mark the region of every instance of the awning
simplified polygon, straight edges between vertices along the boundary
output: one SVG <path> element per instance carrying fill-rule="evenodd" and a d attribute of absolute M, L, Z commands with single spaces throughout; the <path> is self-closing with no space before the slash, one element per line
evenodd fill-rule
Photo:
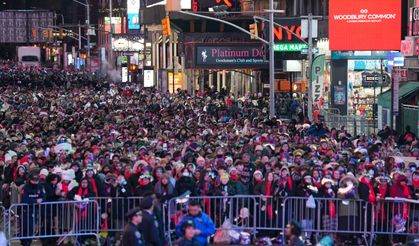
<path fill-rule="evenodd" d="M 419 81 L 415 82 L 409 82 L 401 83 L 400 87 L 400 91 L 399 95 L 400 95 L 399 101 L 402 102 L 402 99 L 405 98 L 414 93 L 418 93 L 419 89 Z M 379 95 L 378 96 L 378 105 L 379 105 L 386 108 L 391 108 L 391 89 Z"/>

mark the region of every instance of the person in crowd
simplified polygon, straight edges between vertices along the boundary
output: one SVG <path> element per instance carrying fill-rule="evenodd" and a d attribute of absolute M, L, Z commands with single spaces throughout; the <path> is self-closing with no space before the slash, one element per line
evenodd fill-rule
<path fill-rule="evenodd" d="M 287 239 L 287 244 L 285 245 L 294 246 L 303 246 L 305 245 L 303 241 L 300 238 L 300 237 L 302 233 L 302 228 L 300 224 L 296 221 L 292 221 L 288 224 L 287 225 L 285 231 L 285 235 Z"/>
<path fill-rule="evenodd" d="M 191 200 L 188 206 L 188 211 L 187 215 L 183 217 L 179 224 L 176 227 L 177 234 L 180 236 L 183 234 L 181 229 L 183 225 L 189 221 L 193 222 L 196 228 L 194 232 L 194 239 L 199 242 L 200 245 L 204 246 L 208 244 L 208 240 L 210 236 L 212 236 L 215 232 L 215 224 L 208 215 L 202 212 L 201 206 L 198 200 L 194 199 L 195 200 Z"/>
<path fill-rule="evenodd" d="M 142 199 L 141 204 L 141 208 L 143 213 L 143 217 L 141 222 L 138 226 L 140 230 L 144 236 L 145 246 L 164 246 L 164 238 L 161 238 L 159 234 L 159 225 L 158 220 L 154 211 L 153 196 L 147 196 Z"/>
<path fill-rule="evenodd" d="M 182 237 L 176 241 L 175 241 L 173 245 L 178 246 L 199 246 L 201 245 L 195 238 L 197 231 L 194 225 L 193 221 L 188 221 L 184 223 L 181 228 L 182 233 Z"/>
<path fill-rule="evenodd" d="M 19 217 L 20 219 L 21 233 L 20 235 L 24 237 L 29 237 L 34 235 L 34 228 L 38 221 L 38 217 L 33 215 L 38 212 L 39 208 L 35 206 L 30 206 L 35 204 L 39 204 L 43 202 L 45 198 L 44 188 L 39 183 L 39 173 L 34 169 L 29 175 L 29 182 L 25 184 L 23 188 L 21 202 L 30 205 L 24 207 L 21 212 L 22 213 Z M 21 242 L 23 246 L 30 246 L 32 242 L 32 239 L 22 239 Z"/>
<path fill-rule="evenodd" d="M 145 246 L 144 239 L 141 233 L 138 229 L 138 225 L 142 222 L 142 212 L 139 208 L 135 208 L 130 210 L 127 214 L 127 218 L 129 219 L 129 222 L 125 227 L 123 234 L 123 238 L 121 244 L 122 245 L 143 246 Z"/>

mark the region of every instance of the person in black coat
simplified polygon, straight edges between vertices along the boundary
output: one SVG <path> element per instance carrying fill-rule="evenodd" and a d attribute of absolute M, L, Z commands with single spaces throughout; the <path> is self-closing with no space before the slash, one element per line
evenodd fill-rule
<path fill-rule="evenodd" d="M 142 211 L 138 208 L 134 208 L 128 212 L 127 216 L 130 220 L 130 223 L 127 224 L 124 230 L 123 234 L 122 243 L 121 245 L 126 246 L 124 245 L 140 246 L 144 246 L 145 244 L 142 236 L 139 230 L 138 231 L 138 226 L 142 221 Z"/>
<path fill-rule="evenodd" d="M 188 191 L 192 194 L 195 190 L 195 183 L 194 179 L 189 171 L 186 168 L 182 170 L 181 175 L 182 175 L 176 183 L 175 189 L 176 193 L 176 194 L 181 195 Z"/>
<path fill-rule="evenodd" d="M 138 227 L 144 236 L 145 245 L 148 246 L 163 246 L 164 244 L 164 238 L 161 238 L 159 234 L 160 228 L 158 228 L 159 226 L 158 220 L 155 214 L 154 215 L 153 197 L 151 196 L 146 196 L 141 202 L 141 207 L 143 214 L 142 221 L 138 226 Z"/>
<path fill-rule="evenodd" d="M 40 212 L 43 214 L 42 218 L 45 218 L 45 223 L 43 224 L 42 233 L 44 235 L 53 235 L 53 226 L 55 218 L 57 215 L 59 210 L 59 206 L 55 205 L 45 205 L 45 209 Z M 42 184 L 45 191 L 45 202 L 54 202 L 58 201 L 60 197 L 56 193 L 57 185 L 60 181 L 59 175 L 53 174 L 49 174 L 46 179 L 44 184 Z M 44 238 L 40 240 L 42 241 L 42 246 L 53 245 L 57 238 Z"/>
<path fill-rule="evenodd" d="M 153 178 L 151 175 L 147 174 L 144 174 L 139 177 L 139 181 L 137 186 L 136 186 L 134 191 L 134 195 L 140 197 L 144 197 L 145 195 L 146 194 L 154 191 Z"/>
<path fill-rule="evenodd" d="M 43 202 L 45 198 L 44 188 L 39 183 L 39 175 L 36 171 L 30 174 L 28 183 L 24 185 L 22 195 L 21 202 L 30 205 L 39 204 Z M 27 207 L 23 207 L 22 212 L 19 217 L 21 218 L 20 224 L 21 226 L 21 236 L 25 237 L 29 237 L 34 235 L 34 226 L 37 222 L 37 216 L 30 216 L 37 213 L 37 208 L 34 206 L 29 206 Z M 32 239 L 22 239 L 21 242 L 23 246 L 28 246 L 32 244 Z"/>

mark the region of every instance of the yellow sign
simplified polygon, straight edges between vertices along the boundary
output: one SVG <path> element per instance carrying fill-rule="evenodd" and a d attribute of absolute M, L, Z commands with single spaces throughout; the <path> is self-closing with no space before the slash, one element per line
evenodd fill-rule
<path fill-rule="evenodd" d="M 174 73 L 170 72 L 168 74 L 168 89 L 170 93 L 177 92 L 177 89 L 183 89 L 182 84 L 182 73 L 179 73 L 175 74 L 174 79 L 173 81 L 173 74 Z"/>

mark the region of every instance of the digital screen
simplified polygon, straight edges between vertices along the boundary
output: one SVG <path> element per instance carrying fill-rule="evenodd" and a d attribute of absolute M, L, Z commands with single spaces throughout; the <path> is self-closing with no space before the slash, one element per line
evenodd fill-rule
<path fill-rule="evenodd" d="M 401 34 L 401 0 L 330 0 L 329 13 L 329 34 L 330 50 L 400 50 Z"/>

